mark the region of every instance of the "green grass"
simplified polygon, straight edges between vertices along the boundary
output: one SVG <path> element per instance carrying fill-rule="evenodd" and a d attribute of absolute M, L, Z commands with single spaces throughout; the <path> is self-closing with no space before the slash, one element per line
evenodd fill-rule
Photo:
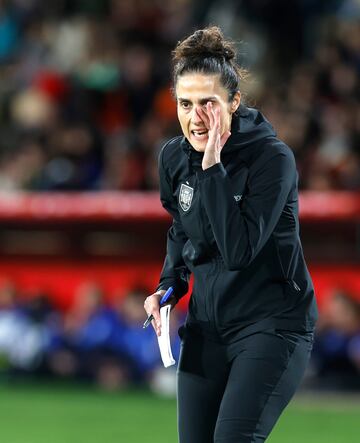
<path fill-rule="evenodd" d="M 280 418 L 268 440 L 269 443 L 356 443 L 360 441 L 359 429 L 360 407 L 359 397 L 343 397 L 336 395 L 337 396 L 310 397 L 304 398 L 298 397 L 294 399 L 285 411 Z"/>
<path fill-rule="evenodd" d="M 6 443 L 167 443 L 177 442 L 176 423 L 176 406 L 174 400 L 155 397 L 149 393 L 141 391 L 110 393 L 101 392 L 94 389 L 64 386 L 34 385 L 0 385 L 0 441 Z M 351 400 L 328 397 L 324 399 L 300 398 L 294 400 L 282 416 L 268 441 L 270 443 L 352 443 L 359 442 L 359 431 L 360 405 L 358 400 Z"/>

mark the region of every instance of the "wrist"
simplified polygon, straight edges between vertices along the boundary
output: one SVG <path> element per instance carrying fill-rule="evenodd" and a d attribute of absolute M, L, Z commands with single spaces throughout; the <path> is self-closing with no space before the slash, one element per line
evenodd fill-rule
<path fill-rule="evenodd" d="M 202 169 L 205 170 L 209 168 L 210 168 L 216 164 L 219 164 L 221 162 L 220 159 L 215 158 L 210 160 L 208 159 L 204 159 L 202 163 Z"/>
<path fill-rule="evenodd" d="M 198 170 L 196 173 L 197 177 L 199 181 L 202 181 L 214 175 L 222 174 L 220 175 L 226 175 L 226 171 L 222 163 L 220 162 L 219 162 L 210 167 L 205 170 Z"/>
<path fill-rule="evenodd" d="M 157 299 L 159 302 L 166 291 L 164 290 L 159 290 L 155 292 L 152 295 L 152 296 L 157 298 Z"/>

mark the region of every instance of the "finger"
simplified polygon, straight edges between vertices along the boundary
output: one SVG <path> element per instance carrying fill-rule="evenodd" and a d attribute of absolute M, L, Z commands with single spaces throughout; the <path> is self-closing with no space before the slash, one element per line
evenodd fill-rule
<path fill-rule="evenodd" d="M 159 298 L 161 295 L 161 293 L 155 293 L 146 298 L 144 304 L 144 308 L 146 312 L 148 317 L 152 315 L 154 319 L 151 323 L 155 331 L 158 336 L 160 335 L 161 327 L 160 315 L 159 310 Z"/>
<path fill-rule="evenodd" d="M 155 332 L 158 337 L 161 335 L 161 325 L 160 327 L 156 325 L 155 321 L 153 319 L 152 324 L 152 326 Z"/>
<path fill-rule="evenodd" d="M 218 128 L 220 128 L 220 109 L 218 108 L 216 108 L 213 110 L 214 114 L 214 125 Z"/>
<path fill-rule="evenodd" d="M 199 107 L 199 111 L 200 111 L 202 116 L 204 116 L 204 119 L 208 122 L 209 126 L 210 129 L 211 125 L 211 117 L 210 108 L 207 106 L 212 102 L 207 102 L 205 106 Z"/>
<path fill-rule="evenodd" d="M 196 109 L 197 115 L 201 118 L 205 125 L 208 130 L 210 129 L 210 120 L 208 115 L 206 111 L 201 107 L 200 107 Z"/>
<path fill-rule="evenodd" d="M 208 151 L 211 151 L 216 149 L 216 146 L 218 142 L 218 134 L 215 126 L 208 131 L 208 140 L 207 145 L 206 147 Z"/>
<path fill-rule="evenodd" d="M 211 102 L 207 102 L 206 107 L 207 113 L 209 117 L 210 125 L 210 129 L 212 129 L 214 125 L 215 121 L 214 118 L 213 107 Z"/>
<path fill-rule="evenodd" d="M 151 320 L 153 321 L 151 323 L 154 330 L 157 336 L 160 336 L 161 334 L 161 326 L 159 329 L 158 326 L 156 324 L 155 320 Z"/>
<path fill-rule="evenodd" d="M 211 110 L 213 118 L 213 126 L 212 128 L 215 134 L 215 140 L 217 144 L 220 144 L 220 109 L 218 108 L 213 108 L 211 105 Z"/>
<path fill-rule="evenodd" d="M 157 305 L 156 300 L 154 303 L 154 299 L 153 296 L 149 296 L 145 299 L 144 304 L 144 308 L 148 316 L 154 308 L 155 306 L 155 309 Z"/>
<path fill-rule="evenodd" d="M 229 131 L 226 131 L 222 136 L 221 134 L 220 113 L 220 109 L 217 108 L 214 113 L 215 115 L 215 121 L 214 132 L 216 135 L 215 146 L 215 150 L 219 155 L 229 135 L 228 134 Z"/>
<path fill-rule="evenodd" d="M 215 150 L 217 149 L 217 145 L 220 145 L 220 128 L 218 124 L 216 123 L 214 123 L 214 124 L 208 133 L 208 146 Z"/>
<path fill-rule="evenodd" d="M 161 334 L 161 323 L 159 311 L 154 310 L 151 314 L 152 314 L 154 318 L 151 322 L 157 336 L 160 336 Z"/>

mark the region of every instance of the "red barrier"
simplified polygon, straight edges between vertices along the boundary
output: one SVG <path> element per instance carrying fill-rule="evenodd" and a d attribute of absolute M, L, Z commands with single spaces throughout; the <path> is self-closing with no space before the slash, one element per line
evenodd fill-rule
<path fill-rule="evenodd" d="M 86 249 L 76 256 L 78 245 L 75 241 L 74 250 L 65 248 L 65 252 L 52 251 L 53 258 L 39 257 L 43 250 L 27 253 L 27 249 L 15 242 L 11 250 L 4 248 L 0 260 L 0 278 L 13 280 L 20 290 L 32 294 L 39 291 L 47 292 L 60 308 L 66 309 L 71 303 L 77 287 L 85 281 L 95 281 L 102 285 L 108 297 L 123 296 L 129 289 L 139 286 L 144 286 L 150 291 L 156 286 L 161 267 L 161 253 L 153 255 L 154 247 L 152 243 L 141 244 L 142 260 L 133 261 L 90 256 Z M 26 242 L 31 238 L 33 246 L 33 228 L 22 232 L 21 222 L 30 223 L 37 228 L 37 223 L 45 225 L 55 222 L 61 222 L 57 229 L 63 232 L 63 225 L 67 225 L 67 235 L 73 232 L 72 223 L 91 222 L 90 231 L 105 222 L 117 222 L 139 221 L 138 225 L 148 227 L 146 233 L 134 228 L 131 222 L 125 231 L 125 224 L 122 225 L 122 234 L 142 239 L 141 235 L 153 238 L 157 249 L 161 238 L 165 239 L 165 226 L 159 222 L 169 221 L 169 217 L 161 206 L 157 192 L 100 192 L 92 193 L 0 193 L 0 221 L 7 227 L 4 236 L 11 235 L 9 242 L 18 236 Z M 300 198 L 300 215 L 302 220 L 310 223 L 319 221 L 352 222 L 352 230 L 340 230 L 344 243 L 341 250 L 342 255 L 336 255 L 340 244 L 334 241 L 335 258 L 358 260 L 358 253 L 356 247 L 356 224 L 360 219 L 360 193 L 338 192 L 302 192 Z M 311 266 L 311 271 L 314 281 L 320 307 L 325 299 L 334 288 L 343 288 L 355 296 L 360 300 L 360 264 L 352 266 L 333 265 Z M 139 248 L 139 242 L 130 243 L 130 247 Z M 14 222 L 15 227 L 14 231 L 9 230 L 8 225 Z M 121 244 L 124 249 L 126 245 L 125 238 L 121 238 Z M 49 233 L 45 232 L 41 238 L 45 241 Z M 312 232 L 309 241 L 317 241 Z M 352 233 L 350 241 L 344 233 Z M 83 229 L 80 223 L 76 235 Z M 344 251 L 349 251 L 353 254 L 344 255 Z M 156 223 L 148 226 L 147 221 Z M 121 253 L 127 258 L 126 250 Z M 156 224 L 159 232 L 155 235 Z M 144 254 L 147 246 L 148 254 Z M 109 241 L 106 237 L 103 242 Z"/>
<path fill-rule="evenodd" d="M 106 221 L 121 221 L 144 220 L 149 221 L 166 220 L 168 216 L 161 206 L 157 192 L 105 192 L 62 193 L 32 193 L 20 192 L 0 194 L 0 221 L 89 221 L 93 222 Z M 307 191 L 300 194 L 300 216 L 302 220 L 320 221 L 339 220 L 360 220 L 360 193 L 342 192 L 313 192 Z"/>
<path fill-rule="evenodd" d="M 148 262 L 98 262 L 62 260 L 28 260 L 0 261 L 0 285 L 9 280 L 15 283 L 20 292 L 28 296 L 33 296 L 42 292 L 49 295 L 60 309 L 67 309 L 71 304 L 77 289 L 85 282 L 93 282 L 99 284 L 103 289 L 107 297 L 122 297 L 130 290 L 134 288 L 144 288 L 150 291 L 156 287 L 161 267 L 160 263 Z"/>
<path fill-rule="evenodd" d="M 77 288 L 82 284 L 89 281 L 98 283 L 103 288 L 109 299 L 116 297 L 123 297 L 127 291 L 137 287 L 143 287 L 149 291 L 156 287 L 161 269 L 161 263 L 147 261 L 122 263 L 110 262 L 82 262 L 66 261 L 25 260 L 21 261 L 0 261 L 0 284 L 8 279 L 14 282 L 20 290 L 31 296 L 41 292 L 49 294 L 59 308 L 65 309 L 70 306 Z M 360 266 L 312 265 L 310 269 L 315 286 L 318 303 L 321 308 L 326 298 L 330 296 L 335 289 L 345 290 L 360 301 Z M 186 304 L 186 299 L 182 301 L 183 308 Z"/>

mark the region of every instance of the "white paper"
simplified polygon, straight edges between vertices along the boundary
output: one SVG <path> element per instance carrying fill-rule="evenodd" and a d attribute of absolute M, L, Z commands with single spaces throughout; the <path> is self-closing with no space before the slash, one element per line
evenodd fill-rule
<path fill-rule="evenodd" d="M 169 331 L 171 305 L 166 305 L 161 307 L 160 311 L 161 325 L 161 334 L 158 338 L 158 341 L 161 357 L 165 368 L 175 364 L 175 361 L 172 354 Z"/>

